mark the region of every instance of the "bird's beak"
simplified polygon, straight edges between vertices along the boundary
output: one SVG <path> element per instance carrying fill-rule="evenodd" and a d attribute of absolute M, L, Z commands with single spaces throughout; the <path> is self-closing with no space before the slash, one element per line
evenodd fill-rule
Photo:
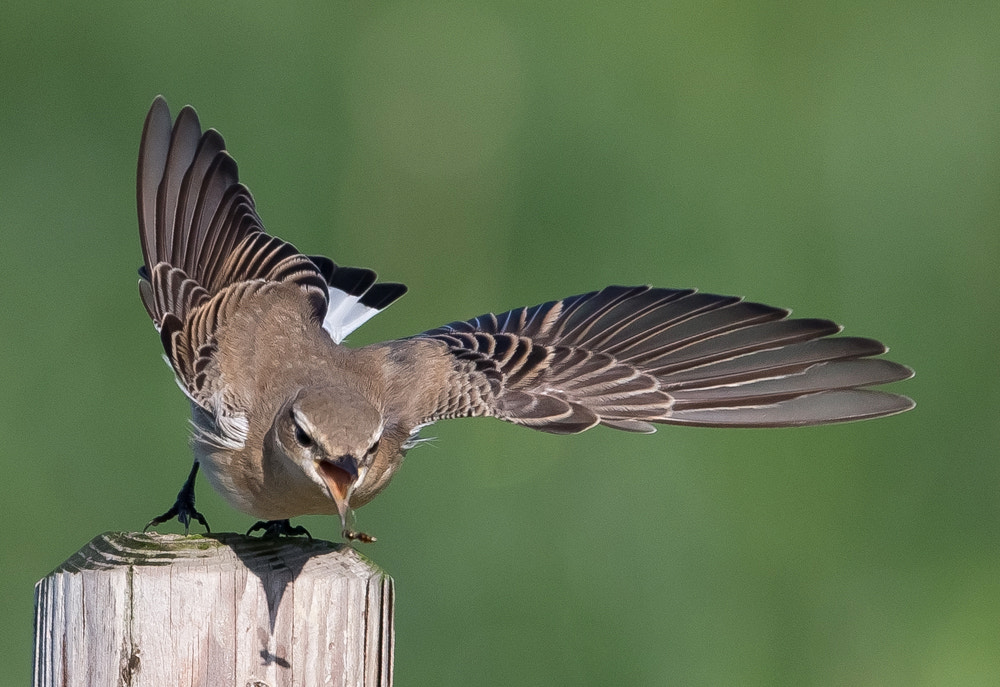
<path fill-rule="evenodd" d="M 347 517 L 349 509 L 349 497 L 351 489 L 358 476 L 357 463 L 352 456 L 346 455 L 334 460 L 323 459 L 317 462 L 317 470 L 323 479 L 337 507 L 342 523 L 346 527 Z"/>

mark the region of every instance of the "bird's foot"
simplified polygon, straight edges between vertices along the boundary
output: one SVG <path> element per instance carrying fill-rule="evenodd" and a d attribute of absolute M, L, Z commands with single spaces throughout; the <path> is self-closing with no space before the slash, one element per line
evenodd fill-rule
<path fill-rule="evenodd" d="M 297 526 L 293 527 L 288 519 L 282 520 L 259 521 L 249 528 L 246 535 L 250 535 L 257 531 L 263 531 L 262 538 L 277 538 L 281 536 L 305 536 L 310 540 L 312 540 L 311 534 L 302 526 Z"/>
<path fill-rule="evenodd" d="M 342 532 L 342 536 L 346 539 L 351 541 L 356 540 L 365 543 L 373 543 L 377 541 L 376 537 L 365 533 L 351 530 L 345 528 Z"/>
<path fill-rule="evenodd" d="M 189 532 L 190 523 L 192 519 L 196 520 L 210 533 L 211 529 L 203 515 L 195 509 L 193 503 L 185 503 L 178 499 L 170 509 L 161 515 L 156 517 L 149 521 L 142 531 L 146 532 L 149 528 L 158 526 L 175 518 L 184 526 L 185 535 Z"/>
<path fill-rule="evenodd" d="M 170 509 L 161 515 L 153 518 L 144 528 L 144 532 L 150 528 L 158 526 L 175 518 L 184 526 L 185 535 L 188 533 L 192 519 L 197 520 L 210 534 L 211 530 L 205 518 L 195 507 L 194 483 L 198 468 L 198 463 L 195 463 L 186 481 Z"/>

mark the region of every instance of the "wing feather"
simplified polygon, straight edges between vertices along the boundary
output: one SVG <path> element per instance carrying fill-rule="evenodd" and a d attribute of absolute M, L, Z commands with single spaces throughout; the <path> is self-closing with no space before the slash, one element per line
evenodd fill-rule
<path fill-rule="evenodd" d="M 195 110 L 185 106 L 173 122 L 164 98 L 156 97 L 145 120 L 137 170 L 137 201 L 140 238 L 144 262 L 140 270 L 139 294 L 159 333 L 167 356 L 185 392 L 210 415 L 220 418 L 218 404 L 225 387 L 215 366 L 216 333 L 242 300 L 278 284 L 296 284 L 314 314 L 316 325 L 334 329 L 341 338 L 402 295 L 406 288 L 398 284 L 377 284 L 374 271 L 339 267 L 327 258 L 304 256 L 291 244 L 265 233 L 250 192 L 239 180 L 237 164 L 226 150 L 223 137 L 212 129 L 203 133 Z"/>
<path fill-rule="evenodd" d="M 598 291 L 446 325 L 417 336 L 442 342 L 456 363 L 448 384 L 480 390 L 487 379 L 491 393 L 449 395 L 469 399 L 464 415 L 491 415 L 540 430 L 559 433 L 578 432 L 597 424 L 627 431 L 652 432 L 652 423 L 699 424 L 748 427 L 822 424 L 895 414 L 914 406 L 909 398 L 867 388 L 911 377 L 910 368 L 875 356 L 885 353 L 885 347 L 874 339 L 830 336 L 839 333 L 840 326 L 825 319 L 787 319 L 791 311 L 737 298 L 687 290 L 613 286 Z"/>

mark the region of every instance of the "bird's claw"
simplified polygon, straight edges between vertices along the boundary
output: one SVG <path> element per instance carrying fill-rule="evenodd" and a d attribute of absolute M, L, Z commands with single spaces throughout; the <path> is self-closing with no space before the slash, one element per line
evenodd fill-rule
<path fill-rule="evenodd" d="M 192 518 L 205 527 L 207 533 L 211 533 L 211 529 L 203 515 L 193 508 L 193 504 L 184 504 L 176 502 L 167 512 L 150 520 L 143 529 L 143 532 L 176 518 L 184 527 L 185 534 L 188 533 Z"/>
<path fill-rule="evenodd" d="M 293 527 L 288 519 L 282 520 L 259 521 L 249 528 L 246 534 L 249 535 L 257 531 L 263 531 L 262 538 L 277 538 L 281 536 L 306 536 L 309 540 L 313 540 L 311 534 L 302 526 L 297 526 Z"/>
<path fill-rule="evenodd" d="M 143 532 L 176 518 L 184 527 L 185 534 L 188 533 L 192 519 L 197 520 L 210 533 L 211 529 L 203 515 L 195 509 L 194 483 L 198 468 L 198 463 L 195 463 L 186 481 L 170 509 L 161 515 L 150 520 L 143 529 Z"/>

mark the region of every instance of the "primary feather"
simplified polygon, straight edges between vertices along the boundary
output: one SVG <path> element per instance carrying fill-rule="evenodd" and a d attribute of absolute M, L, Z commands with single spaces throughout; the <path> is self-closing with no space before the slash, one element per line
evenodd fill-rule
<path fill-rule="evenodd" d="M 841 331 L 833 321 L 814 319 L 786 319 L 790 311 L 736 298 L 685 290 L 613 286 L 595 292 L 446 325 L 419 335 L 445 343 L 457 361 L 473 361 L 476 373 L 490 378 L 493 394 L 472 400 L 469 414 L 486 414 L 548 432 L 573 434 L 598 424 L 629 431 L 650 432 L 654 423 L 712 425 L 740 427 L 809 425 L 854 420 L 898 413 L 913 407 L 911 399 L 866 388 L 911 377 L 911 369 L 890 361 L 870 358 L 887 349 L 874 340 L 851 337 L 824 338 Z"/>

